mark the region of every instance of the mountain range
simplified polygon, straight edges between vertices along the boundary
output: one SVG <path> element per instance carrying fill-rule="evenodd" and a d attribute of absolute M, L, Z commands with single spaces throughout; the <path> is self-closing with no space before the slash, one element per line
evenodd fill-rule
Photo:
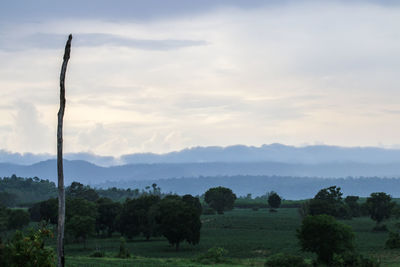
<path fill-rule="evenodd" d="M 263 145 L 259 147 L 238 145 L 223 147 L 216 146 L 200 147 L 194 147 L 163 154 L 147 153 L 138 153 L 123 155 L 118 157 L 110 156 L 102 156 L 91 153 L 66 153 L 63 159 L 72 160 L 83 160 L 104 167 L 129 164 L 175 163 L 193 163 L 216 162 L 274 162 L 304 164 L 314 164 L 338 162 L 351 162 L 375 164 L 397 163 L 400 162 L 400 149 L 388 149 L 376 147 L 347 147 L 320 145 L 298 147 L 279 144 Z M 9 152 L 5 150 L 0 150 L 0 162 L 5 163 L 11 163 L 23 165 L 29 165 L 50 159 L 55 159 L 55 155 L 26 153 L 25 154 Z"/>
<path fill-rule="evenodd" d="M 126 187 L 136 186 L 140 188 L 155 182 L 162 184 L 165 189 L 180 192 L 190 188 L 191 192 L 197 192 L 200 187 L 196 185 L 199 179 L 187 179 L 192 184 L 185 189 L 182 182 L 184 178 L 203 178 L 202 188 L 220 181 L 224 184 L 235 181 L 237 189 L 241 192 L 253 193 L 257 192 L 257 186 L 252 189 L 250 179 L 246 189 L 246 182 L 238 182 L 238 180 L 251 176 L 254 181 L 267 185 L 271 180 L 257 177 L 333 178 L 362 177 L 400 178 L 400 150 L 371 147 L 360 147 L 348 148 L 332 146 L 318 146 L 296 147 L 277 144 L 272 144 L 259 147 L 238 146 L 222 147 L 195 147 L 165 154 L 153 154 L 149 153 L 125 155 L 117 158 L 113 157 L 104 157 L 86 153 L 65 154 L 64 167 L 65 184 L 70 184 L 73 180 L 99 187 L 119 186 Z M 19 154 L 0 151 L 0 177 L 9 177 L 14 174 L 20 177 L 37 177 L 55 182 L 57 177 L 56 159 L 52 155 Z M 386 187 L 391 189 L 390 182 L 399 179 L 386 179 L 389 183 Z M 224 179 L 230 177 L 242 177 L 233 179 Z M 300 187 L 307 184 L 304 180 L 302 185 Z"/>

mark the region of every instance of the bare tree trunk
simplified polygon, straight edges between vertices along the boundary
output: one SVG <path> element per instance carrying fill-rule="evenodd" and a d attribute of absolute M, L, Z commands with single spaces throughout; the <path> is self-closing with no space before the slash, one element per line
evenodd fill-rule
<path fill-rule="evenodd" d="M 64 54 L 60 77 L 60 107 L 58 113 L 57 140 L 57 159 L 58 181 L 58 221 L 57 244 L 57 254 L 58 258 L 57 265 L 59 267 L 64 267 L 65 262 L 64 251 L 64 235 L 65 213 L 65 192 L 64 185 L 63 162 L 63 120 L 66 100 L 65 99 L 65 75 L 67 68 L 68 61 L 70 57 L 70 51 L 71 45 L 72 35 L 70 34 L 67 41 Z"/>

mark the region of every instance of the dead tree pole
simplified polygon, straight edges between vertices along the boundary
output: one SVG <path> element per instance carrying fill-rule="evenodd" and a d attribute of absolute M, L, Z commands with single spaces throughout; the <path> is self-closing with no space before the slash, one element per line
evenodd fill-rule
<path fill-rule="evenodd" d="M 65 99 L 65 77 L 67 66 L 70 56 L 70 51 L 71 45 L 72 35 L 70 34 L 66 43 L 60 77 L 60 107 L 58 113 L 57 140 L 57 160 L 58 182 L 58 220 L 57 243 L 57 267 L 64 267 L 65 262 L 64 251 L 64 235 L 65 213 L 65 192 L 64 185 L 63 162 L 63 120 L 66 100 Z"/>

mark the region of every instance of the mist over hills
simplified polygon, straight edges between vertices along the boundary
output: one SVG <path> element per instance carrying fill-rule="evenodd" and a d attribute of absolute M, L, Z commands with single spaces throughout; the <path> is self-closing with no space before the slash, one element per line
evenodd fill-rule
<path fill-rule="evenodd" d="M 344 147 L 336 146 L 318 145 L 299 147 L 289 146 L 275 143 L 277 144 L 263 145 L 259 147 L 239 145 L 223 147 L 216 146 L 187 148 L 182 150 L 163 154 L 145 153 L 138 153 L 123 155 L 119 157 L 107 156 L 101 156 L 90 153 L 65 153 L 64 158 L 68 160 L 83 160 L 103 167 L 130 164 L 174 163 L 230 162 L 274 162 L 304 164 L 313 164 L 339 162 L 351 162 L 377 164 L 395 163 L 400 161 L 400 149 L 387 149 L 375 147 Z M 0 150 L 0 162 L 7 163 L 12 163 L 22 165 L 29 165 L 50 159 L 55 159 L 55 155 L 47 154 L 36 154 L 28 153 L 24 154 L 8 152 L 4 150 Z"/>
<path fill-rule="evenodd" d="M 400 177 L 400 164 L 396 163 L 388 164 L 346 163 L 297 164 L 270 162 L 232 162 L 176 163 L 134 164 L 106 167 L 101 167 L 85 161 L 74 161 L 64 160 L 64 174 L 66 184 L 76 181 L 87 184 L 94 185 L 104 183 L 108 181 L 146 181 L 173 178 L 184 178 L 206 176 L 225 176 L 248 175 L 256 176 L 261 175 L 276 176 L 317 177 L 325 178 L 354 177 Z M 13 174 L 23 177 L 32 177 L 36 176 L 43 179 L 48 179 L 52 181 L 56 181 L 57 174 L 56 165 L 56 160 L 47 160 L 31 165 L 20 165 L 4 163 L 0 163 L 0 177 L 10 176 Z"/>
<path fill-rule="evenodd" d="M 106 187 L 110 186 L 143 188 L 154 182 L 161 185 L 163 190 L 179 193 L 187 193 L 198 194 L 207 187 L 222 185 L 231 187 L 241 194 L 253 193 L 258 194 L 267 190 L 283 191 L 293 198 L 311 197 L 315 190 L 326 184 L 328 186 L 347 179 L 338 179 L 349 177 L 367 177 L 400 178 L 400 150 L 371 147 L 360 147 L 348 148 L 332 146 L 316 146 L 296 147 L 277 144 L 272 144 L 259 147 L 238 146 L 222 147 L 195 147 L 165 154 L 153 154 L 149 153 L 125 155 L 118 158 L 98 156 L 88 153 L 65 154 L 64 171 L 65 181 L 67 185 L 74 181 L 97 186 Z M 21 177 L 37 177 L 55 182 L 57 177 L 56 158 L 50 155 L 21 154 L 0 151 L 0 177 L 9 177 L 14 174 Z M 346 184 L 346 189 L 349 193 L 358 191 L 362 195 L 367 195 L 378 186 L 371 186 L 370 179 L 366 187 L 364 179 L 354 179 L 354 183 Z M 386 179 L 384 190 L 390 192 L 397 188 L 400 193 L 399 179 Z M 285 182 L 288 177 L 292 177 L 290 185 Z M 303 193 L 294 193 L 300 189 Z"/>

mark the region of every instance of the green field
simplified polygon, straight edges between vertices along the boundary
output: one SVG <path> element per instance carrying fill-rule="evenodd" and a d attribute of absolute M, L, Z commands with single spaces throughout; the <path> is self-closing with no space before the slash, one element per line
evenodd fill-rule
<path fill-rule="evenodd" d="M 199 244 L 195 246 L 183 243 L 179 252 L 176 252 L 174 247 L 169 246 L 167 241 L 163 238 L 155 238 L 148 241 L 138 238 L 127 242 L 127 246 L 132 256 L 130 259 L 118 259 L 114 258 L 118 251 L 120 242 L 119 236 L 103 239 L 91 239 L 87 241 L 85 250 L 82 244 L 67 244 L 65 250 L 66 258 L 66 266 L 203 266 L 193 260 L 212 247 L 222 247 L 228 250 L 228 263 L 224 266 L 262 266 L 267 256 L 280 252 L 302 255 L 310 260 L 314 255 L 301 252 L 296 236 L 296 230 L 300 225 L 301 221 L 296 208 L 282 208 L 276 213 L 270 213 L 266 208 L 255 211 L 248 209 L 236 209 L 221 215 L 202 215 L 203 224 L 201 232 L 201 239 Z M 384 243 L 388 236 L 388 232 L 371 232 L 375 222 L 366 217 L 341 221 L 353 227 L 356 237 L 356 246 L 359 252 L 366 256 L 372 256 L 380 260 L 383 266 L 400 266 L 400 250 L 384 250 Z M 105 252 L 106 258 L 93 258 L 89 257 L 96 249 Z M 393 229 L 394 221 L 387 221 L 388 227 Z"/>

